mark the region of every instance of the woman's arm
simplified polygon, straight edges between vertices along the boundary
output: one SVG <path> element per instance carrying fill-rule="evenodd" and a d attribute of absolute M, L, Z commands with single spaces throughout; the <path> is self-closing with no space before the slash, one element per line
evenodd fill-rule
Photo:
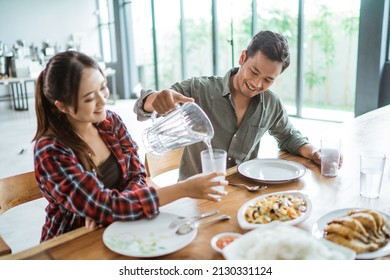
<path fill-rule="evenodd" d="M 224 192 L 218 192 L 211 187 L 215 186 L 226 185 L 229 183 L 225 180 L 221 181 L 213 181 L 214 178 L 218 176 L 224 175 L 223 173 L 216 172 L 205 175 L 201 174 L 195 175 L 187 179 L 172 185 L 157 189 L 157 193 L 160 200 L 160 205 L 164 205 L 184 197 L 188 197 L 200 199 L 204 199 L 214 201 L 219 201 L 219 199 L 208 195 L 212 194 L 220 196 L 224 196 L 228 193 Z"/>
<path fill-rule="evenodd" d="M 94 172 L 85 170 L 72 150 L 53 138 L 46 138 L 37 141 L 35 149 L 35 171 L 37 179 L 44 194 L 48 199 L 50 203 L 58 203 L 67 210 L 83 217 L 89 217 L 101 224 L 108 224 L 118 220 L 135 220 L 146 216 L 150 218 L 158 214 L 158 209 L 159 205 L 157 195 L 153 188 L 145 187 L 143 188 L 139 187 L 132 190 L 126 190 L 121 192 L 115 189 L 111 190 L 104 187 L 103 183 L 99 180 Z"/>

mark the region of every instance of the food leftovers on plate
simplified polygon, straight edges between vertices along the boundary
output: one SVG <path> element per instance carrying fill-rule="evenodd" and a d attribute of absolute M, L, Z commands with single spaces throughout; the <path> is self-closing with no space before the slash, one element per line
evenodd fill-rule
<path fill-rule="evenodd" d="M 333 219 L 327 223 L 327 225 L 324 229 L 324 238 L 353 250 L 358 254 L 365 252 L 371 252 L 379 249 L 386 245 L 390 237 L 389 226 L 387 218 L 380 213 L 376 211 L 368 209 L 351 209 L 346 216 Z"/>
<path fill-rule="evenodd" d="M 291 195 L 292 194 L 280 194 L 276 195 L 271 195 L 260 199 L 256 201 L 254 205 L 249 205 L 245 211 L 245 218 L 248 223 L 257 224 L 265 224 L 269 223 L 273 221 L 288 221 L 293 220 L 299 217 L 306 212 L 307 208 L 307 203 L 303 197 Z"/>
<path fill-rule="evenodd" d="M 223 251 L 224 259 L 266 260 L 314 260 L 337 259 L 354 259 L 356 255 L 354 251 L 339 245 L 335 244 L 324 239 L 317 239 L 309 233 L 299 228 L 281 223 L 277 223 L 265 228 L 259 228 L 251 231 L 245 234 L 234 242 L 228 245 Z"/>

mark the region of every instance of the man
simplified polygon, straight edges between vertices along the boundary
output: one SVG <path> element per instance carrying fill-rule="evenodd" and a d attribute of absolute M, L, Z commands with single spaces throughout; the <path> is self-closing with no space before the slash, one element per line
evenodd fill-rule
<path fill-rule="evenodd" d="M 163 114 L 173 109 L 178 102 L 196 102 L 205 112 L 209 117 L 215 130 L 215 135 L 211 142 L 213 148 L 226 150 L 228 154 L 227 168 L 257 157 L 261 138 L 267 130 L 276 139 L 279 148 L 293 154 L 302 156 L 312 160 L 318 164 L 320 163 L 320 155 L 318 151 L 290 122 L 286 111 L 282 105 L 280 98 L 269 89 L 279 75 L 289 66 L 290 58 L 288 43 L 284 37 L 271 31 L 261 31 L 253 37 L 246 50 L 242 51 L 239 60 L 240 67 L 229 70 L 224 77 L 196 77 L 180 82 L 175 83 L 171 88 L 159 91 L 147 90 L 142 90 L 141 95 L 134 108 L 139 120 L 146 120 L 154 110 L 159 114 Z M 200 152 L 206 148 L 203 141 L 195 144 L 185 147 L 180 167 L 179 181 L 194 174 L 201 173 Z"/>

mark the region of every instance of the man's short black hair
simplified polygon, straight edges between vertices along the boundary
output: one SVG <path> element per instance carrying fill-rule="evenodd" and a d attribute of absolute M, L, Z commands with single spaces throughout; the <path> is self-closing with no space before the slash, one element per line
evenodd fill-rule
<path fill-rule="evenodd" d="M 290 62 L 290 53 L 288 43 L 284 36 L 274 32 L 268 30 L 264 31 L 260 31 L 253 37 L 246 50 L 246 59 L 249 57 L 253 57 L 259 50 L 271 60 L 282 62 L 283 66 L 282 67 L 282 72 L 289 66 Z"/>

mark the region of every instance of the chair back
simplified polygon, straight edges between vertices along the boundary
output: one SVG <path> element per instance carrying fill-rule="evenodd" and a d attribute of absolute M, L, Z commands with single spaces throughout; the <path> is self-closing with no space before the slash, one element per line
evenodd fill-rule
<path fill-rule="evenodd" d="M 40 190 L 33 171 L 25 173 L 16 175 L 0 179 L 0 215 L 11 208 L 23 203 L 31 201 L 38 198 L 42 197 Z"/>
<path fill-rule="evenodd" d="M 8 210 L 16 206 L 42 197 L 40 190 L 36 181 L 35 176 L 33 171 L 25 173 L 16 175 L 0 179 L 0 215 L 1 215 Z M 0 235 L 0 256 L 3 255 L 10 254 L 12 250 Z"/>
<path fill-rule="evenodd" d="M 158 156 L 151 153 L 145 153 L 145 164 L 148 176 L 152 178 L 162 174 L 169 171 L 179 168 L 181 159 L 183 153 L 184 147 L 180 147 L 176 149 L 168 152 L 161 156 Z"/>

